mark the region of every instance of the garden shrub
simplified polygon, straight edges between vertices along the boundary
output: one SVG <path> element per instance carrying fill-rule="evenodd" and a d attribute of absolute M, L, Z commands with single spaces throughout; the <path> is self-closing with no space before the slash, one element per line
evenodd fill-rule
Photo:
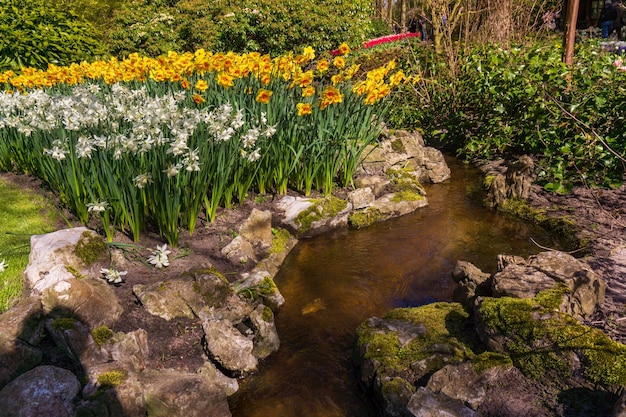
<path fill-rule="evenodd" d="M 255 52 L 281 54 L 308 46 L 321 51 L 330 51 L 343 42 L 359 45 L 374 33 L 371 21 L 371 1 L 324 0 L 317 2 L 302 0 L 249 0 L 236 3 L 224 0 L 209 2 L 197 0 L 131 0 L 115 13 L 112 29 L 108 32 L 107 37 L 113 55 L 124 56 L 134 52 L 151 56 L 157 56 L 170 50 L 189 51 L 200 49 L 241 52 Z"/>
<path fill-rule="evenodd" d="M 97 34 L 93 26 L 81 19 L 70 10 L 63 10 L 43 0 L 3 0 L 0 10 L 0 70 L 9 69 L 17 69 L 23 67 L 46 68 L 49 63 L 64 65 L 74 62 L 91 59 L 102 54 L 103 49 L 97 38 Z"/>
<path fill-rule="evenodd" d="M 423 81 L 413 93 L 403 96 L 396 94 L 398 105 L 392 107 L 391 123 L 405 127 L 422 127 L 427 138 L 440 140 L 467 158 L 515 157 L 525 153 L 537 157 L 539 180 L 547 190 L 566 194 L 576 182 L 607 187 L 620 186 L 624 170 L 623 158 L 626 153 L 624 142 L 626 129 L 622 123 L 626 100 L 626 90 L 618 87 L 626 81 L 626 72 L 615 65 L 616 55 L 601 52 L 598 43 L 593 41 L 582 42 L 577 45 L 575 62 L 570 68 L 561 62 L 562 50 L 559 40 L 547 39 L 509 48 L 492 45 L 474 46 L 463 58 L 463 64 L 458 74 L 451 74 L 441 67 L 442 60 L 422 52 L 419 60 L 414 61 L 414 71 L 422 75 Z M 411 99 L 419 98 L 420 104 L 416 107 Z"/>

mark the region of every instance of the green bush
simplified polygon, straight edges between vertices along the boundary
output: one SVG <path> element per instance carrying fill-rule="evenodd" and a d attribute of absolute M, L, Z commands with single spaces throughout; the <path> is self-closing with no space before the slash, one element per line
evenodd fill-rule
<path fill-rule="evenodd" d="M 24 67 L 46 68 L 49 63 L 64 65 L 89 59 L 102 54 L 103 50 L 97 39 L 97 35 L 93 27 L 70 11 L 60 9 L 55 7 L 43 0 L 2 0 L 0 10 L 0 70 L 13 69 Z"/>
<path fill-rule="evenodd" d="M 359 45 L 374 33 L 371 19 L 371 2 L 367 0 L 325 0 L 314 2 L 303 0 L 250 0 L 239 2 L 221 0 L 209 2 L 198 0 L 131 0 L 116 12 L 112 28 L 106 35 L 113 55 L 125 56 L 133 52 L 154 56 L 166 53 L 170 50 L 181 51 L 191 51 L 201 48 L 216 51 L 255 52 L 278 54 L 301 49 L 302 46 L 310 46 L 319 51 L 330 51 L 345 41 L 352 45 Z"/>
<path fill-rule="evenodd" d="M 562 50 L 559 39 L 547 39 L 507 49 L 494 45 L 476 46 L 461 58 L 460 72 L 454 76 L 447 72 L 441 59 L 423 52 L 415 60 L 412 70 L 422 75 L 423 80 L 411 94 L 410 88 L 405 89 L 404 95 L 396 95 L 396 105 L 392 107 L 391 123 L 395 125 L 423 128 L 426 138 L 441 140 L 467 158 L 514 157 L 523 154 L 534 155 L 539 161 L 538 172 L 539 180 L 548 191 L 567 193 L 574 184 L 584 182 L 591 185 L 609 187 L 621 185 L 624 169 L 626 128 L 623 122 L 623 115 L 626 108 L 626 90 L 620 87 L 626 80 L 626 72 L 614 66 L 615 55 L 602 52 L 597 42 L 590 41 L 577 44 L 575 63 L 570 68 L 561 62 Z M 414 105 L 417 97 L 420 104 Z"/>

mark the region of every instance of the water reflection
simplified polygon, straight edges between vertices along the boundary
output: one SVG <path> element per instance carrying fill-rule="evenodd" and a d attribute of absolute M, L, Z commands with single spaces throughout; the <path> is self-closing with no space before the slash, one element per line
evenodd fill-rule
<path fill-rule="evenodd" d="M 428 187 L 429 206 L 409 215 L 357 231 L 344 231 L 301 242 L 288 257 L 276 278 L 276 282 L 286 301 L 276 317 L 281 344 L 280 351 L 261 364 L 258 372 L 242 383 L 240 391 L 230 399 L 233 417 L 372 417 L 378 415 L 373 402 L 363 393 L 351 361 L 355 330 L 361 322 L 372 316 L 381 315 L 395 307 L 417 306 L 435 301 L 449 301 L 455 287 L 450 275 L 458 259 L 470 261 L 486 272 L 495 272 L 495 255 L 504 253 L 527 256 L 540 250 L 529 241 L 530 236 L 548 246 L 558 246 L 543 230 L 483 208 L 467 189 L 478 186 L 480 179 L 478 171 L 450 158 L 453 178 L 445 183 Z"/>

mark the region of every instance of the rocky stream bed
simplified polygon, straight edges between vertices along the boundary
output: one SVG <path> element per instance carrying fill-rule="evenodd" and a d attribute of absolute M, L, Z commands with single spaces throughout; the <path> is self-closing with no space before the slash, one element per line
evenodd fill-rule
<path fill-rule="evenodd" d="M 192 236 L 183 236 L 177 248 L 171 248 L 170 266 L 156 270 L 145 260 L 162 240 L 147 232 L 138 243 L 119 233 L 110 246 L 96 233 L 97 223 L 36 237 L 31 240 L 31 261 L 24 275 L 27 289 L 21 302 L 0 317 L 0 405 L 0 416 L 230 416 L 227 397 L 238 389 L 238 380 L 255 371 L 258 363 L 281 347 L 273 318 L 284 300 L 272 280 L 285 256 L 299 239 L 340 227 L 360 227 L 411 212 L 428 203 L 420 182 L 442 182 L 450 173 L 439 150 L 425 147 L 418 134 L 396 131 L 366 157 L 352 190 L 340 190 L 332 196 L 271 195 L 253 196 L 234 209 L 223 210 L 214 223 L 203 223 Z M 460 259 L 454 275 L 459 284 L 458 303 L 439 303 L 417 308 L 394 310 L 384 317 L 368 319 L 360 328 L 355 357 L 365 387 L 372 390 L 385 416 L 433 416 L 445 410 L 452 416 L 626 416 L 622 386 L 626 372 L 626 352 L 620 342 L 626 340 L 625 306 L 626 264 L 625 187 L 615 190 L 576 189 L 570 196 L 549 195 L 532 183 L 532 161 L 522 160 L 513 164 L 493 163 L 483 166 L 491 189 L 489 201 L 551 227 L 559 227 L 573 236 L 573 254 L 548 249 L 529 260 L 506 254 L 498 259 L 498 273 L 492 277 Z M 102 279 L 102 267 L 129 271 L 121 284 L 111 285 Z M 39 186 L 34 179 L 5 174 L 5 178 L 26 187 Z"/>

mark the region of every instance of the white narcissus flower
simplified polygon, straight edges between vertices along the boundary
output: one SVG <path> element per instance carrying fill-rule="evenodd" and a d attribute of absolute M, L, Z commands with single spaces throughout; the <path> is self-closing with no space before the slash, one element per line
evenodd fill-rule
<path fill-rule="evenodd" d="M 157 244 L 157 248 L 148 259 L 148 262 L 155 266 L 156 268 L 160 268 L 169 266 L 169 262 L 168 255 L 172 252 L 167 249 L 167 244 L 163 244 L 165 245 L 159 246 Z"/>
<path fill-rule="evenodd" d="M 101 201 L 103 202 L 99 202 L 89 203 L 86 205 L 89 213 L 95 213 L 97 214 L 103 212 L 108 208 L 108 203 L 105 201 Z"/>
<path fill-rule="evenodd" d="M 118 271 L 117 269 L 113 268 L 110 269 L 102 268 L 100 272 L 104 275 L 104 277 L 108 282 L 118 284 L 116 283 L 121 283 L 123 280 L 122 276 L 127 275 L 128 271 Z"/>
<path fill-rule="evenodd" d="M 3 259 L 0 263 L 0 273 L 4 272 L 6 268 L 7 266 L 8 268 L 8 264 L 4 262 L 6 261 Z"/>

